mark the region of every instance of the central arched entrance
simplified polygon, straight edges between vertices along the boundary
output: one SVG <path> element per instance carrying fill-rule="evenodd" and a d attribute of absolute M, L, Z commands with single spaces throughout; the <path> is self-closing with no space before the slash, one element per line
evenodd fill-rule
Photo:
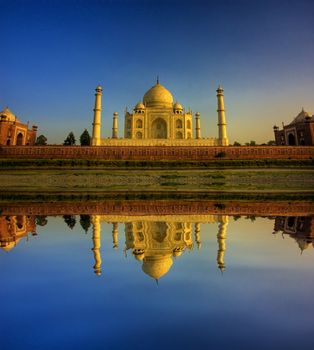
<path fill-rule="evenodd" d="M 16 140 L 16 145 L 23 145 L 23 134 L 22 133 L 18 133 Z"/>
<path fill-rule="evenodd" d="M 291 133 L 288 135 L 288 145 L 296 145 L 296 142 L 295 135 Z"/>
<path fill-rule="evenodd" d="M 157 118 L 152 124 L 151 137 L 155 139 L 166 139 L 167 137 L 167 124 L 165 120 L 161 118 Z"/>

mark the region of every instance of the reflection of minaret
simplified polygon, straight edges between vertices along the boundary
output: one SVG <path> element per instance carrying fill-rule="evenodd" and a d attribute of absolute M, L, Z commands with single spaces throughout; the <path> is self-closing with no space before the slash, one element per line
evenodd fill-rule
<path fill-rule="evenodd" d="M 116 222 L 113 223 L 112 231 L 113 247 L 115 249 L 119 248 L 118 247 L 118 223 Z"/>
<path fill-rule="evenodd" d="M 197 245 L 198 251 L 201 247 L 201 243 L 200 232 L 200 223 L 195 223 L 195 240 Z"/>
<path fill-rule="evenodd" d="M 223 272 L 225 268 L 224 257 L 225 252 L 226 248 L 225 239 L 226 241 L 226 233 L 228 221 L 228 216 L 224 215 L 222 215 L 219 219 L 219 224 L 218 228 L 217 241 L 218 245 L 217 260 L 218 268 Z"/>
<path fill-rule="evenodd" d="M 93 247 L 92 249 L 94 253 L 94 257 L 95 261 L 94 270 L 95 274 L 100 275 L 101 275 L 101 262 L 102 264 L 100 251 L 101 243 L 101 232 L 100 219 L 99 215 L 94 215 L 93 217 L 92 215 L 93 231 L 93 238 L 92 236 L 93 242 Z"/>

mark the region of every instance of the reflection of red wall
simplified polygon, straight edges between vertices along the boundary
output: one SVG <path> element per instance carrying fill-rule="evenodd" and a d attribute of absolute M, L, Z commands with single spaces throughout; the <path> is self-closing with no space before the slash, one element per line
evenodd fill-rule
<path fill-rule="evenodd" d="M 78 215 L 82 214 L 119 215 L 192 215 L 206 215 L 213 214 L 236 215 L 284 216 L 307 216 L 314 212 L 314 203 L 308 202 L 290 202 L 285 201 L 267 202 L 252 202 L 230 201 L 221 202 L 205 200 L 201 201 L 173 200 L 121 200 L 108 200 L 103 201 L 91 202 L 64 203 L 60 202 L 46 203 L 22 203 L 18 204 L 3 203 L 0 207 L 0 211 L 5 215 L 15 215 L 18 213 L 22 215 L 58 215 L 69 214 Z"/>
<path fill-rule="evenodd" d="M 33 158 L 46 159 L 50 158 L 59 159 L 90 159 L 119 160 L 178 160 L 189 160 L 202 161 L 216 159 L 220 158 L 214 157 L 224 152 L 222 159 L 303 159 L 314 158 L 314 147 L 308 146 L 293 147 L 291 146 L 257 146 L 245 147 L 247 146 L 237 147 L 232 146 L 224 147 L 199 147 L 159 146 L 149 146 L 145 147 L 139 146 L 134 146 L 130 147 L 124 146 L 113 146 L 109 147 L 105 146 L 93 147 L 69 146 L 38 146 L 34 147 L 28 146 L 20 147 L 16 147 L 0 147 L 0 157 L 5 158 Z"/>

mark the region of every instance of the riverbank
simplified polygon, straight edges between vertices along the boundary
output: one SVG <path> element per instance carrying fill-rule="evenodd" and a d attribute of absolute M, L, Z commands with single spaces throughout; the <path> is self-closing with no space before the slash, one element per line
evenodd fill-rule
<path fill-rule="evenodd" d="M 236 159 L 232 160 L 228 159 L 220 159 L 203 161 L 185 160 L 158 160 L 154 161 L 146 160 L 114 160 L 92 159 L 39 159 L 17 158 L 2 158 L 0 161 L 0 170 L 23 169 L 72 169 L 159 169 L 165 170 L 170 169 L 227 169 L 250 168 L 305 168 L 314 169 L 314 159 L 256 159 L 252 160 L 246 159 Z"/>
<path fill-rule="evenodd" d="M 40 193 L 44 192 L 67 193 L 88 193 L 123 192 L 127 193 L 136 192 L 184 192 L 207 193 L 211 192 L 266 193 L 281 193 L 290 192 L 307 193 L 314 192 L 314 169 L 233 169 L 173 170 L 124 170 L 120 169 L 112 170 L 57 169 L 26 169 L 18 169 L 4 170 L 0 171 L 0 187 L 2 191 L 14 193 L 29 192 Z"/>

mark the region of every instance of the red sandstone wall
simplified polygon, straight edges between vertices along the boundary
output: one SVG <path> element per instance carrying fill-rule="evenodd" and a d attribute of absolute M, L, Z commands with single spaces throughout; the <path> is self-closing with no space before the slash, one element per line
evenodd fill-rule
<path fill-rule="evenodd" d="M 224 147 L 181 147 L 159 146 L 142 147 L 138 146 L 128 147 L 124 146 L 114 147 L 103 146 L 95 147 L 90 146 L 86 147 L 76 146 L 0 146 L 0 158 L 65 159 L 89 159 L 118 160 L 191 160 L 202 161 L 216 159 L 221 159 L 214 157 L 221 152 L 227 154 L 222 159 L 305 159 L 314 158 L 314 146 L 246 146 L 236 147 L 232 146 Z"/>

